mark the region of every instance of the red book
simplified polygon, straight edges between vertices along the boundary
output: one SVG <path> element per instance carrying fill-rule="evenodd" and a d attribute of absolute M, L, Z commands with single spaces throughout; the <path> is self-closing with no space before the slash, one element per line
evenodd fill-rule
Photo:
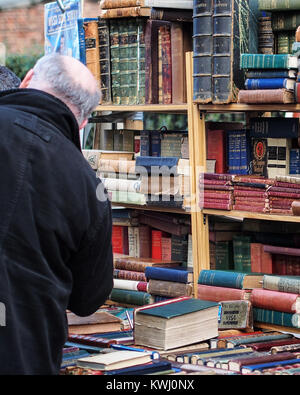
<path fill-rule="evenodd" d="M 272 310 L 285 312 L 290 313 L 300 313 L 300 296 L 297 294 L 276 291 L 264 289 L 259 289 L 257 288 L 252 290 L 250 300 L 255 307 Z"/>
<path fill-rule="evenodd" d="M 233 195 L 236 196 L 241 196 L 258 197 L 262 197 L 267 198 L 268 195 L 267 194 L 265 191 L 247 190 L 236 189 L 236 186 L 234 189 Z"/>
<path fill-rule="evenodd" d="M 263 205 L 262 207 L 240 204 L 235 204 L 233 207 L 234 210 L 246 211 L 253 212 L 260 212 L 262 213 L 267 211 L 265 207 Z"/>
<path fill-rule="evenodd" d="M 288 338 L 290 339 L 277 340 L 264 342 L 248 343 L 247 346 L 252 348 L 255 351 L 268 351 L 273 347 L 286 345 L 295 344 L 300 344 L 300 339 L 292 338 Z"/>
<path fill-rule="evenodd" d="M 203 300 L 207 300 L 217 302 L 228 300 L 245 300 L 249 299 L 251 291 L 250 290 L 240 289 L 229 288 L 225 287 L 211 286 L 199 284 L 197 286 L 198 293 L 197 294 L 197 298 Z"/>
<path fill-rule="evenodd" d="M 226 210 L 231 210 L 232 208 L 232 204 L 230 203 L 220 203 L 222 202 L 216 203 L 212 203 L 204 202 L 203 206 L 204 208 L 208 208 Z"/>
<path fill-rule="evenodd" d="M 287 275 L 286 274 L 286 257 L 282 255 L 274 255 L 272 256 L 273 264 L 273 274 Z"/>
<path fill-rule="evenodd" d="M 152 259 L 157 259 L 161 260 L 162 258 L 162 236 L 163 232 L 158 230 L 152 230 Z"/>
<path fill-rule="evenodd" d="M 126 256 L 129 252 L 128 237 L 128 227 L 126 226 L 113 225 L 112 228 L 112 241 L 113 253 L 125 254 Z"/>
<path fill-rule="evenodd" d="M 209 128 L 206 132 L 207 152 L 207 159 L 215 159 L 216 161 L 215 169 L 215 173 L 221 174 L 226 172 L 226 153 L 225 134 L 225 130 L 209 130 Z"/>
<path fill-rule="evenodd" d="M 145 272 L 129 271 L 131 270 L 116 269 L 115 267 L 114 272 L 114 278 L 120 279 L 124 279 L 138 281 L 147 281 L 146 277 L 144 273 Z"/>
<path fill-rule="evenodd" d="M 270 189 L 269 191 L 285 192 L 292 193 L 296 193 L 300 194 L 300 184 L 298 184 L 298 189 L 296 188 L 292 188 L 284 187 L 274 186 L 270 187 Z"/>
<path fill-rule="evenodd" d="M 273 272 L 273 265 L 272 254 L 269 253 L 264 251 L 263 249 L 263 245 L 261 245 L 261 272 L 267 274 L 272 274 Z"/>
<path fill-rule="evenodd" d="M 211 198 L 221 200 L 228 200 L 232 198 L 232 196 L 231 192 L 219 191 L 205 191 L 204 196 L 204 198 Z"/>
<path fill-rule="evenodd" d="M 262 249 L 262 244 L 260 243 L 250 243 L 251 268 L 251 272 L 257 273 L 261 273 L 262 271 L 262 265 L 261 263 L 262 259 L 261 255 Z"/>

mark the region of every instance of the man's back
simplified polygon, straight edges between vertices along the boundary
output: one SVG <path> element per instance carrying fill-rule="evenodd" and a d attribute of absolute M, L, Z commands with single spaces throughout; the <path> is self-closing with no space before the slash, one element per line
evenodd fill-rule
<path fill-rule="evenodd" d="M 46 93 L 29 89 L 24 89 L 0 95 L 0 184 L 0 301 L 6 307 L 6 325 L 0 328 L 0 374 L 58 374 L 61 358 L 61 348 L 66 339 L 67 329 L 64 311 L 68 308 L 78 315 L 90 315 L 104 302 L 112 287 L 111 220 L 109 202 L 96 200 L 96 189 L 99 182 L 80 152 L 78 136 L 74 136 L 75 118 L 63 103 Z"/>

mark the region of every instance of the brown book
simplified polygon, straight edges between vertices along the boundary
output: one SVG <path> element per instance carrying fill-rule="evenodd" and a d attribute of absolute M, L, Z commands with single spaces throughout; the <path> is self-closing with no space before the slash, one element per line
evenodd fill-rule
<path fill-rule="evenodd" d="M 97 81 L 100 81 L 100 67 L 99 44 L 98 21 L 96 20 L 94 21 L 85 21 L 83 25 L 85 34 L 86 61 L 86 65 L 91 72 L 93 74 Z"/>
<path fill-rule="evenodd" d="M 162 104 L 168 104 L 172 103 L 172 69 L 171 46 L 171 25 L 165 25 L 158 28 L 161 36 L 161 51 L 162 57 L 161 55 L 162 63 Z"/>
<path fill-rule="evenodd" d="M 139 258 L 131 257 L 120 254 L 114 254 L 114 268 L 119 269 L 136 271 L 140 272 L 144 272 L 147 266 L 170 267 L 176 267 L 180 266 L 181 262 L 173 261 L 168 261 L 156 259 L 148 258 Z"/>
<path fill-rule="evenodd" d="M 74 334 L 89 334 L 102 333 L 114 331 L 120 331 L 122 328 L 122 320 L 119 318 L 107 312 L 103 311 L 98 311 L 93 314 L 89 316 L 85 317 L 80 317 L 72 313 L 68 312 L 67 315 L 69 333 Z"/>
<path fill-rule="evenodd" d="M 140 258 L 151 258 L 151 236 L 150 227 L 147 225 L 139 225 L 138 229 L 139 231 L 139 246 Z"/>
<path fill-rule="evenodd" d="M 238 102 L 241 103 L 257 104 L 278 103 L 282 104 L 290 103 L 294 103 L 294 92 L 284 89 L 262 89 L 260 90 L 240 90 L 238 96 Z"/>
<path fill-rule="evenodd" d="M 118 8 L 104 9 L 100 9 L 100 14 L 98 15 L 102 18 L 119 18 L 138 17 L 143 16 L 148 18 L 151 14 L 151 8 L 145 8 L 141 7 L 137 6 L 139 7 L 124 7 Z"/>
<path fill-rule="evenodd" d="M 149 279 L 148 292 L 152 295 L 156 295 L 169 297 L 176 298 L 174 297 L 187 296 L 191 296 L 193 287 L 192 288 L 192 284 L 188 284 L 170 281 L 166 281 L 153 279 Z"/>
<path fill-rule="evenodd" d="M 248 357 L 244 358 L 244 357 L 237 360 L 231 361 L 229 363 L 229 370 L 237 372 L 240 372 L 243 366 L 246 365 L 251 365 L 270 362 L 281 361 L 296 358 L 294 354 L 290 352 L 287 352 L 283 353 L 267 355 L 251 357 L 251 355 Z"/>
<path fill-rule="evenodd" d="M 145 31 L 145 100 L 146 104 L 156 104 L 159 102 L 158 95 L 159 97 L 158 86 L 158 35 L 159 27 L 166 25 L 170 25 L 170 22 L 158 20 L 153 20 L 149 19 L 146 24 Z"/>
<path fill-rule="evenodd" d="M 100 3 L 100 8 L 103 9 L 119 8 L 126 7 L 134 7 L 144 5 L 144 1 L 142 0 L 101 0 Z"/>

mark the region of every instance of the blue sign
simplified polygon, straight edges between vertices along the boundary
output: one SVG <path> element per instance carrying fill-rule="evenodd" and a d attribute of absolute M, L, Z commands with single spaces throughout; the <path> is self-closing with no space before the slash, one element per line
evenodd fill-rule
<path fill-rule="evenodd" d="M 81 0 L 67 0 L 63 2 L 65 10 L 63 13 L 57 2 L 47 3 L 44 8 L 44 16 L 45 54 L 49 54 L 55 52 L 61 53 L 63 55 L 68 55 L 80 60 L 79 49 L 78 19 L 81 18 Z"/>

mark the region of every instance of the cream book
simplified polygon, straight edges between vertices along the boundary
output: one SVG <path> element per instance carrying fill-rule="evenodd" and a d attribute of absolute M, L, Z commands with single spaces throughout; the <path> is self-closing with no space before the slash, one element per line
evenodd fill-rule
<path fill-rule="evenodd" d="M 116 351 L 111 353 L 103 354 L 99 354 L 87 357 L 79 358 L 77 362 L 77 366 L 84 368 L 88 368 L 98 370 L 111 370 L 123 368 L 146 363 L 151 362 L 152 358 L 152 352 L 144 351 L 146 352 L 132 351 L 128 351 L 125 350 L 121 351 Z"/>

